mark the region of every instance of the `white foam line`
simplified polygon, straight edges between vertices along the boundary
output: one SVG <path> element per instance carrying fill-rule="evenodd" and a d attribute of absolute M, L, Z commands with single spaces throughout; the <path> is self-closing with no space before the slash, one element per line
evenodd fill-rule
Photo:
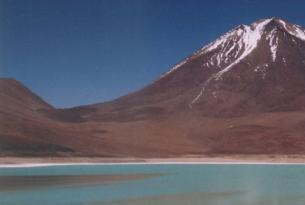
<path fill-rule="evenodd" d="M 46 163 L 24 164 L 0 164 L 0 168 L 24 168 L 39 167 L 43 167 L 64 166 L 80 166 L 78 165 L 86 166 L 103 165 L 101 166 L 126 165 L 300 165 L 305 166 L 305 163 L 301 162 L 299 163 L 293 162 L 295 163 L 274 162 L 250 162 L 252 161 L 246 162 L 232 162 L 228 161 L 210 162 L 192 162 L 178 161 L 174 161 L 172 162 L 120 162 L 112 163 L 114 162 L 104 163 Z"/>
<path fill-rule="evenodd" d="M 103 163 L 23 163 L 19 164 L 0 164 L 0 168 L 25 168 L 38 167 L 42 167 L 59 166 L 66 166 L 83 165 L 88 165 L 88 166 L 92 165 L 105 164 Z"/>

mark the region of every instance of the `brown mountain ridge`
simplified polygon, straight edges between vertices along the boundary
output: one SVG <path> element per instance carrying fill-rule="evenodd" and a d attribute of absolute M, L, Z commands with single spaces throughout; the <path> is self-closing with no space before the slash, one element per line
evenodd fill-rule
<path fill-rule="evenodd" d="M 260 20 L 250 25 L 240 25 L 189 56 L 149 85 L 138 91 L 119 98 L 114 101 L 65 109 L 55 109 L 20 83 L 12 79 L 0 79 L 0 155 L 5 156 L 88 156 L 111 157 L 176 157 L 188 155 L 235 154 L 305 154 L 305 30 L 301 27 L 276 18 Z"/>

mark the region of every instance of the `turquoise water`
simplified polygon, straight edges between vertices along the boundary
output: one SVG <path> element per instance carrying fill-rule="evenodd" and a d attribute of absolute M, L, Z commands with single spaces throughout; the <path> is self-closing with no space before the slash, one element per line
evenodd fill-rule
<path fill-rule="evenodd" d="M 68 166 L 39 167 L 25 168 L 0 168 L 0 205 L 141 205 L 159 204 L 166 205 L 251 205 L 305 205 L 305 166 L 301 165 L 79 165 Z"/>

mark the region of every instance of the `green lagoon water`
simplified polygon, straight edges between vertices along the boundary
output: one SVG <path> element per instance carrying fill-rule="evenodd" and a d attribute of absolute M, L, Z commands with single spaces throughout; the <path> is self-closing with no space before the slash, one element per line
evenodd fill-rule
<path fill-rule="evenodd" d="M 0 168 L 0 205 L 162 205 L 286 205 L 305 205 L 305 166 L 301 165 L 71 165 L 69 166 L 33 167 L 25 168 Z"/>

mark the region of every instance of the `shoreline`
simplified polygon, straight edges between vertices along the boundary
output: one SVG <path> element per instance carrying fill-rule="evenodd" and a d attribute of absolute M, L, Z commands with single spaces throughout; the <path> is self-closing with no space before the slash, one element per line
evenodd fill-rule
<path fill-rule="evenodd" d="M 95 166 L 93 165 L 102 166 L 115 166 L 134 165 L 290 165 L 297 166 L 295 165 L 305 166 L 305 163 L 282 163 L 254 162 L 204 162 L 153 162 L 155 163 L 149 162 L 130 163 L 124 162 L 126 163 L 53 163 L 23 164 L 0 164 L 0 169 L 3 168 L 27 168 L 44 167 L 48 167 L 69 166 Z"/>
<path fill-rule="evenodd" d="M 212 165 L 222 164 L 227 165 L 297 165 L 305 165 L 305 155 L 229 155 L 221 155 L 217 156 L 186 156 L 180 157 L 158 158 L 113 158 L 91 157 L 0 157 L 0 168 L 37 167 L 57 166 L 94 165 L 162 165 L 167 165 L 165 164 L 174 165 L 189 165 L 203 164 Z"/>

